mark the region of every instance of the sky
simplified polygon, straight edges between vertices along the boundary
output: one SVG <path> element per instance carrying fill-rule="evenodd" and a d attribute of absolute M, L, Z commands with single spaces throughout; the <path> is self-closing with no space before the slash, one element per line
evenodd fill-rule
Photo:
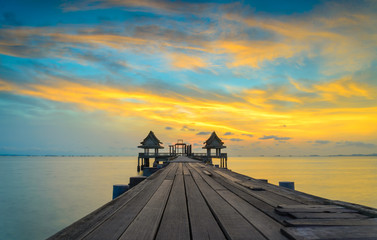
<path fill-rule="evenodd" d="M 193 145 L 195 152 L 202 152 L 203 143 L 214 130 L 227 146 L 226 152 L 232 156 L 284 155 L 372 154 L 377 152 L 377 0 L 345 1 L 236 1 L 216 0 L 203 1 L 133 0 L 16 0 L 0 1 L 0 154 L 76 154 L 133 155 L 140 151 L 136 148 L 151 129 L 166 147 L 180 139 Z"/>

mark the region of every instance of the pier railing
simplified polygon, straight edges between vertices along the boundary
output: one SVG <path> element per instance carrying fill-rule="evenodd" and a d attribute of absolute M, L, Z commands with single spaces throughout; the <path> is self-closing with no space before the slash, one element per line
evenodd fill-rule
<path fill-rule="evenodd" d="M 149 158 L 164 157 L 170 157 L 175 156 L 174 154 L 166 153 L 156 153 L 158 154 L 154 153 L 139 153 L 139 157 L 145 158 Z"/>
<path fill-rule="evenodd" d="M 219 155 L 214 154 L 208 155 L 206 154 L 208 153 L 193 153 L 189 156 L 196 157 L 203 157 L 218 158 L 225 158 L 227 157 L 227 153 L 222 153 Z"/>
<path fill-rule="evenodd" d="M 187 154 L 178 153 L 143 153 L 139 153 L 139 157 L 143 158 L 147 158 L 166 157 L 171 157 L 181 155 L 185 155 Z M 227 157 L 227 153 L 222 153 L 219 155 L 214 154 L 208 155 L 206 154 L 208 153 L 193 153 L 189 154 L 188 153 L 187 156 L 194 157 L 200 157 L 205 158 L 203 157 L 218 158 L 225 158 Z"/>

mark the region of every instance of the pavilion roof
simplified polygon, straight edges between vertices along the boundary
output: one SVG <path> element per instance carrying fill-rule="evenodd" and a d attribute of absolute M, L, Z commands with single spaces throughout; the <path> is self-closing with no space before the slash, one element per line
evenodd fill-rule
<path fill-rule="evenodd" d="M 205 146 L 202 148 L 226 148 L 226 146 L 224 146 L 224 142 L 220 139 L 214 131 L 208 139 L 204 142 Z"/>
<path fill-rule="evenodd" d="M 141 145 L 137 147 L 140 148 L 165 148 L 162 146 L 162 142 L 157 138 L 153 132 L 154 131 L 150 131 L 146 138 L 141 142 L 140 143 Z"/>

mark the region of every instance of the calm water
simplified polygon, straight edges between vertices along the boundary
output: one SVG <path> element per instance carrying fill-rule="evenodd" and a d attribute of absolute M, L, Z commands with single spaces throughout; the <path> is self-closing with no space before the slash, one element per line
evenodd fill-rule
<path fill-rule="evenodd" d="M 137 157 L 0 157 L 0 239 L 44 239 L 111 200 L 113 184 L 129 182 L 129 177 L 137 175 L 136 169 Z M 257 178 L 266 178 L 271 183 L 276 184 L 280 181 L 294 181 L 298 190 L 333 199 L 339 199 L 371 206 L 377 207 L 377 161 L 376 157 L 292 158 L 242 158 L 231 157 L 227 166 L 233 170 Z"/>

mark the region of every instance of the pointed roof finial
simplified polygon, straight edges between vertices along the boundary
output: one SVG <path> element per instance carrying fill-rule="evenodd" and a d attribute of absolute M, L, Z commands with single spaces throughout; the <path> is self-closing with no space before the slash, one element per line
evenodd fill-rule
<path fill-rule="evenodd" d="M 145 148 L 150 149 L 155 148 L 165 148 L 162 146 L 162 142 L 157 138 L 153 132 L 154 131 L 150 131 L 146 138 L 140 143 L 141 145 L 137 147 L 140 148 Z"/>
<path fill-rule="evenodd" d="M 224 143 L 217 135 L 214 130 L 208 139 L 204 142 L 205 146 L 204 145 L 203 149 L 214 148 L 225 148 L 227 147 L 223 145 Z"/>

